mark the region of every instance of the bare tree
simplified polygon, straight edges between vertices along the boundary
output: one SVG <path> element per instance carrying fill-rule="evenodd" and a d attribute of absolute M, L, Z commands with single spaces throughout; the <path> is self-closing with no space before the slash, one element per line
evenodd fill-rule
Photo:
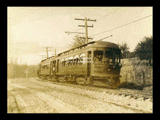
<path fill-rule="evenodd" d="M 85 44 L 85 39 L 82 38 L 78 35 L 77 35 L 72 39 L 74 40 L 72 44 L 68 45 L 72 47 L 71 48 L 79 47 L 80 46 L 84 44 Z"/>

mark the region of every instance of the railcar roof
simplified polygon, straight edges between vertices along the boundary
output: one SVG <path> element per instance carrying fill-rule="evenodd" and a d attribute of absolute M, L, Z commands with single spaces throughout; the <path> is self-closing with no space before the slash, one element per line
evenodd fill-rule
<path fill-rule="evenodd" d="M 56 56 L 49 57 L 52 58 L 59 56 L 64 53 L 66 53 L 70 51 L 84 47 L 90 45 L 92 47 L 103 47 L 112 48 L 119 49 L 118 45 L 114 43 L 110 42 L 102 41 L 94 41 L 90 42 L 86 44 L 82 45 L 78 47 L 73 48 L 66 51 L 60 53 Z M 40 62 L 42 62 L 48 60 L 46 59 L 45 59 Z"/>
<path fill-rule="evenodd" d="M 69 51 L 73 50 L 84 47 L 90 45 L 93 47 L 103 47 L 114 48 L 119 49 L 118 45 L 114 43 L 110 42 L 100 41 L 94 41 L 90 42 L 86 44 L 82 45 L 78 47 L 73 48 L 58 54 L 59 57 L 62 53 L 70 52 Z"/>
<path fill-rule="evenodd" d="M 93 47 L 103 47 L 112 48 L 119 49 L 118 45 L 114 43 L 110 42 L 100 41 L 95 41 L 95 44 L 94 42 Z"/>

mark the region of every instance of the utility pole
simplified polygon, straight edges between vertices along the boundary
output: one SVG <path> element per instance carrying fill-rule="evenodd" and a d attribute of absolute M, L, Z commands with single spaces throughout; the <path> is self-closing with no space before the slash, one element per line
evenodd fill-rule
<path fill-rule="evenodd" d="M 47 57 L 48 59 L 48 48 L 53 48 L 51 47 L 44 47 L 42 48 L 46 48 Z"/>
<path fill-rule="evenodd" d="M 87 18 L 85 16 L 85 24 L 86 36 L 86 43 L 88 43 L 88 31 L 87 22 Z M 92 26 L 93 28 L 93 23 Z"/>
<path fill-rule="evenodd" d="M 91 21 L 96 22 L 96 18 L 95 20 L 92 20 L 88 18 L 88 20 L 85 16 L 85 19 L 75 18 L 75 20 L 81 20 L 85 21 L 85 25 L 78 25 L 78 27 L 85 27 L 85 31 L 86 37 L 85 36 L 86 42 L 87 43 L 88 43 L 88 39 L 94 39 L 92 38 L 88 38 L 88 27 L 93 27 L 93 23 L 92 26 L 88 26 L 87 23 L 87 21 Z"/>
<path fill-rule="evenodd" d="M 26 77 L 27 79 L 28 70 L 26 68 L 25 73 L 26 73 Z"/>
<path fill-rule="evenodd" d="M 92 38 L 88 38 L 88 27 L 93 27 L 93 23 L 92 26 L 88 26 L 87 23 L 87 21 L 91 21 L 96 22 L 96 18 L 95 20 L 91 20 L 89 17 L 88 20 L 85 16 L 85 19 L 75 18 L 75 20 L 80 20 L 85 21 L 85 25 L 78 25 L 78 27 L 85 27 L 85 33 L 81 32 L 72 32 L 66 31 L 64 32 L 69 34 L 72 33 L 81 34 L 85 34 L 86 37 L 81 37 L 82 39 L 86 39 L 86 43 L 88 43 L 88 39 L 94 39 Z"/>

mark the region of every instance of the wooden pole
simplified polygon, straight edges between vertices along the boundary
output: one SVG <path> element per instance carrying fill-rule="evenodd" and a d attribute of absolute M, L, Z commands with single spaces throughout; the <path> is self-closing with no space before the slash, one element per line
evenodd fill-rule
<path fill-rule="evenodd" d="M 26 78 L 28 78 L 28 70 L 26 68 L 25 72 L 26 74 Z"/>
<path fill-rule="evenodd" d="M 86 45 L 88 42 L 88 33 L 87 22 L 87 18 L 85 16 L 85 25 L 86 37 Z"/>

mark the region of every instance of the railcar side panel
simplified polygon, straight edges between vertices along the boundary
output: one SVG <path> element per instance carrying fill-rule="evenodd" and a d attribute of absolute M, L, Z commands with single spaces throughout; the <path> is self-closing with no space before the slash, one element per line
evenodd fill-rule
<path fill-rule="evenodd" d="M 81 65 L 75 65 L 69 66 L 59 67 L 59 72 L 56 74 L 63 75 L 86 75 L 87 71 L 86 67 L 87 69 L 87 64 L 83 64 Z"/>

